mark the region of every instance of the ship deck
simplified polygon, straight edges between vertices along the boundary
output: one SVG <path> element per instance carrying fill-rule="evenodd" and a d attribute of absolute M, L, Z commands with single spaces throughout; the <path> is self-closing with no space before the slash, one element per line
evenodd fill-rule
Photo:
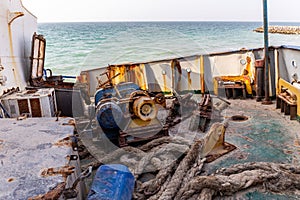
<path fill-rule="evenodd" d="M 280 112 L 280 109 L 276 109 L 275 101 L 270 105 L 263 105 L 259 102 L 253 99 L 239 100 L 240 99 L 228 100 L 231 104 L 221 112 L 223 122 L 227 122 L 228 126 L 225 133 L 225 141 L 235 146 L 236 149 L 210 163 L 206 163 L 202 171 L 201 175 L 212 175 L 217 169 L 230 167 L 235 164 L 239 164 L 251 162 L 265 162 L 284 163 L 300 165 L 300 123 L 295 120 L 290 120 L 289 117 Z M 257 187 L 243 192 L 236 193 L 234 198 L 251 199 L 263 199 L 267 198 L 276 199 L 295 199 L 300 198 L 300 194 L 278 194 L 266 193 Z M 192 141 L 198 138 L 203 138 L 205 134 L 198 131 L 189 131 L 188 128 L 192 122 L 188 119 L 170 129 L 170 136 L 180 136 Z M 100 160 L 104 157 L 108 157 L 109 153 L 102 151 L 100 146 L 89 131 L 82 134 L 83 139 L 94 156 Z M 243 116 L 247 118 L 245 121 L 236 121 L 232 120 L 232 116 Z M 194 95 L 194 99 L 199 101 L 202 96 Z M 206 129 L 206 133 L 214 122 L 212 120 Z M 221 100 L 213 97 L 213 104 Z M 224 199 L 233 197 L 221 197 Z M 92 183 L 87 183 L 88 186 Z"/>

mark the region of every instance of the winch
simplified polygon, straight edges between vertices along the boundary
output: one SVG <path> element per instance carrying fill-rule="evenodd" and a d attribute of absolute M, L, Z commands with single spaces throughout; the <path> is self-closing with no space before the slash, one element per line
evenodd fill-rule
<path fill-rule="evenodd" d="M 163 93 L 155 94 L 151 94 L 147 91 L 141 90 L 137 84 L 130 82 L 120 83 L 116 85 L 110 84 L 99 89 L 95 94 L 96 118 L 104 134 L 115 144 L 119 146 L 123 146 L 142 141 L 149 140 L 163 136 L 168 135 L 168 130 L 164 128 L 162 122 L 157 119 L 158 107 L 165 107 L 165 99 Z"/>

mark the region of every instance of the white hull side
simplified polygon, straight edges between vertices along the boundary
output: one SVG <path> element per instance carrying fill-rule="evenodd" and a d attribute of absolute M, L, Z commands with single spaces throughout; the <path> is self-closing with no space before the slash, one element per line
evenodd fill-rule
<path fill-rule="evenodd" d="M 0 76 L 0 95 L 8 89 L 19 87 L 20 89 L 24 89 L 26 86 L 30 76 L 30 66 L 31 46 L 31 42 L 33 33 L 37 31 L 37 18 L 26 9 L 22 4 L 21 0 L 1 0 L 0 3 L 0 60 Z"/>

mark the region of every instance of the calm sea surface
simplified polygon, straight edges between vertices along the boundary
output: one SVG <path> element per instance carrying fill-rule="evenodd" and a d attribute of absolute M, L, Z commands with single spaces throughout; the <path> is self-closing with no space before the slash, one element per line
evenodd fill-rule
<path fill-rule="evenodd" d="M 106 22 L 102 23 L 45 23 L 39 24 L 38 28 L 39 34 L 43 34 L 47 41 L 45 68 L 51 68 L 54 74 L 73 75 L 78 75 L 81 70 L 107 66 L 109 64 L 118 64 L 126 62 L 135 62 L 155 60 L 169 58 L 208 53 L 236 50 L 243 48 L 254 48 L 263 47 L 263 34 L 254 32 L 252 30 L 262 25 L 262 22 Z M 300 35 L 290 35 L 270 34 L 269 43 L 274 46 L 281 45 L 296 45 L 300 46 Z M 295 25 L 300 26 L 300 23 L 270 23 L 270 25 Z"/>

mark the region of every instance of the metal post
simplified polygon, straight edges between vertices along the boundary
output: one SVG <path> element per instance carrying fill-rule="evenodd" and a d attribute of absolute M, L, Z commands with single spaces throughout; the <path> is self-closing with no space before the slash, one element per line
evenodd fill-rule
<path fill-rule="evenodd" d="M 264 50 L 265 56 L 264 54 L 265 64 L 265 98 L 262 103 L 263 104 L 271 104 L 272 102 L 270 101 L 269 92 L 269 52 L 268 47 L 269 49 L 268 32 L 268 12 L 267 1 L 269 0 L 263 0 L 263 9 L 264 27 Z"/>

